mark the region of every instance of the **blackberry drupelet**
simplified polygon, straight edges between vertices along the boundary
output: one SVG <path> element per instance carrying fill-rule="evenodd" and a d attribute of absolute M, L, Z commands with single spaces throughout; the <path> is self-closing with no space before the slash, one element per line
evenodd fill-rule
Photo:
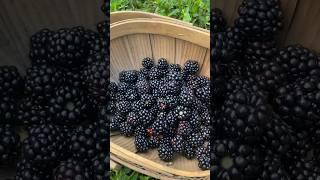
<path fill-rule="evenodd" d="M 175 117 L 180 120 L 184 120 L 188 119 L 191 115 L 191 111 L 189 107 L 183 106 L 177 106 L 174 111 Z"/>
<path fill-rule="evenodd" d="M 13 127 L 11 125 L 7 124 L 1 124 L 0 127 L 0 164 L 9 164 L 18 157 L 19 153 L 20 143 L 20 139 L 19 135 L 15 132 Z"/>
<path fill-rule="evenodd" d="M 78 124 L 84 120 L 88 117 L 88 107 L 84 94 L 80 89 L 71 87 L 72 86 L 63 86 L 56 90 L 55 96 L 50 99 L 49 104 L 49 112 L 53 118 L 53 120 L 56 124 L 69 125 L 74 125 Z"/>
<path fill-rule="evenodd" d="M 269 39 L 271 40 L 250 40 L 247 42 L 247 46 L 245 52 L 245 59 L 249 61 L 250 62 L 256 61 L 261 62 L 265 62 L 269 61 L 275 56 L 278 51 L 276 45 L 276 43 L 274 39 Z"/>
<path fill-rule="evenodd" d="M 282 162 L 281 163 L 281 158 L 276 155 L 271 155 L 271 154 L 265 156 L 263 165 L 262 172 L 259 178 L 257 179 L 262 180 L 278 179 L 281 180 L 287 180 L 291 179 L 290 176 L 289 172 L 287 172 Z"/>
<path fill-rule="evenodd" d="M 0 66 L 0 95 L 3 96 L 8 96 L 16 98 L 21 92 L 22 87 L 23 89 L 23 83 L 22 78 L 19 73 L 17 68 L 14 66 Z"/>
<path fill-rule="evenodd" d="M 189 74 L 194 75 L 199 71 L 199 65 L 197 61 L 191 60 L 187 60 L 184 65 L 183 71 Z"/>
<path fill-rule="evenodd" d="M 40 125 L 32 127 L 29 131 L 29 135 L 23 142 L 23 155 L 28 161 L 32 161 L 35 166 L 43 168 L 43 167 L 50 168 L 54 167 L 61 159 L 68 155 L 67 153 L 67 144 L 66 135 L 60 127 L 52 125 Z"/>
<path fill-rule="evenodd" d="M 88 168 L 80 161 L 72 159 L 68 159 L 68 160 L 60 162 L 58 166 L 55 168 L 53 172 L 54 180 L 74 180 L 78 179 L 89 180 L 91 175 L 90 169 Z"/>
<path fill-rule="evenodd" d="M 221 32 L 225 30 L 227 25 L 227 24 L 223 16 L 222 15 L 222 11 L 220 9 L 216 8 L 215 8 L 211 10 L 210 24 L 214 25 L 213 26 L 211 29 L 213 33 Z"/>
<path fill-rule="evenodd" d="M 297 179 L 314 179 L 316 180 L 320 178 L 320 168 L 317 166 L 315 161 L 308 161 L 298 160 L 289 166 L 289 170 L 287 170 L 291 173 L 291 177 L 293 177 Z"/>
<path fill-rule="evenodd" d="M 244 0 L 238 9 L 239 18 L 235 19 L 235 26 L 241 29 L 248 37 L 253 38 L 268 38 L 275 35 L 282 27 L 282 13 L 279 0 L 267 0 L 263 1 L 259 0 Z"/>
<path fill-rule="evenodd" d="M 257 179 L 261 172 L 261 166 L 263 161 L 260 153 L 258 149 L 245 145 L 241 144 L 237 144 L 237 143 L 231 140 L 225 139 L 215 140 L 212 145 L 212 150 L 211 159 L 213 163 L 211 169 L 211 177 L 218 179 L 224 179 L 222 180 L 231 179 Z"/>

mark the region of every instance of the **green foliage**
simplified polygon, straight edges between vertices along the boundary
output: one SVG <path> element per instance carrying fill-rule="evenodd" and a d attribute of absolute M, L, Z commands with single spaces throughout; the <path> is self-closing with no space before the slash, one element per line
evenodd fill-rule
<path fill-rule="evenodd" d="M 193 25 L 208 29 L 210 28 L 210 5 L 209 0 L 111 0 L 111 12 L 116 11 L 132 10 L 130 11 L 140 10 L 155 13 L 162 15 L 167 16 L 185 21 L 193 24 Z"/>
<path fill-rule="evenodd" d="M 155 179 L 145 175 L 139 173 L 125 167 L 123 167 L 118 170 L 115 170 L 111 171 L 111 174 L 110 179 L 113 180 L 155 180 Z"/>

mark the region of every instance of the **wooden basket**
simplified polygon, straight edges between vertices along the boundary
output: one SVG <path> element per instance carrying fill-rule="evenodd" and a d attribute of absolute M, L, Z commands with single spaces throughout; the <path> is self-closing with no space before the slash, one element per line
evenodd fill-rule
<path fill-rule="evenodd" d="M 157 59 L 164 57 L 171 63 L 183 64 L 188 59 L 193 59 L 198 61 L 200 65 L 200 74 L 209 77 L 210 71 L 210 33 L 205 31 L 175 22 L 163 20 L 159 18 L 136 18 L 119 21 L 116 23 L 111 24 L 110 38 L 111 44 L 110 43 L 111 60 L 110 64 L 111 68 L 111 81 L 117 82 L 119 72 L 123 70 L 137 69 L 141 69 L 141 60 L 145 57 L 150 57 Z M 171 165 L 159 159 L 157 150 L 151 150 L 147 153 L 135 154 L 134 139 L 118 135 L 112 136 L 111 134 L 110 143 L 111 159 L 130 168 L 148 175 L 161 179 L 209 179 L 210 171 L 203 171 L 199 169 L 197 160 L 188 160 L 182 156 L 178 156 Z"/>

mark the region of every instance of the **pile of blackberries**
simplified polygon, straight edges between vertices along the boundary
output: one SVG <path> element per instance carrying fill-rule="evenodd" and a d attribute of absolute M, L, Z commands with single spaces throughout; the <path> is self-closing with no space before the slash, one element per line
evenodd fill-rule
<path fill-rule="evenodd" d="M 209 141 L 211 124 L 210 123 L 210 80 L 206 77 L 198 75 L 200 68 L 198 62 L 191 60 L 187 60 L 182 68 L 179 64 L 169 64 L 166 59 L 160 58 L 156 64 L 151 58 L 144 58 L 142 61 L 142 67 L 140 71 L 134 70 L 127 70 L 119 73 L 119 80 L 118 84 L 111 82 L 109 87 L 111 100 L 109 104 L 110 111 L 114 113 L 110 123 L 110 129 L 113 131 L 119 130 L 122 135 L 135 137 L 134 141 L 137 152 L 145 152 L 150 149 L 157 148 L 159 154 L 159 158 L 164 161 L 174 161 L 175 156 L 179 154 L 183 155 L 189 159 L 197 158 L 199 161 L 199 167 L 203 169 L 210 169 L 210 155 Z"/>
<path fill-rule="evenodd" d="M 97 31 L 90 30 L 83 27 L 64 28 L 56 30 L 43 29 L 33 35 L 30 40 L 30 54 L 31 66 L 27 69 L 24 77 L 20 76 L 18 69 L 13 66 L 0 66 L 0 165 L 10 165 L 17 162 L 15 179 L 20 180 L 54 180 L 80 179 L 105 180 L 109 179 L 109 120 L 107 116 L 107 105 L 108 97 L 107 88 L 109 84 L 109 21 L 97 24 Z M 27 132 L 27 136 L 21 142 L 17 132 L 22 129 Z"/>
<path fill-rule="evenodd" d="M 211 54 L 212 58 L 211 73 L 213 84 L 211 100 L 211 108 L 213 112 L 212 125 L 215 134 L 210 138 L 211 148 L 211 175 L 213 179 L 257 179 L 266 180 L 275 179 L 279 180 L 300 179 L 320 179 L 320 166 L 319 162 L 320 138 L 320 81 L 319 77 L 320 67 L 320 55 L 300 45 L 291 45 L 284 48 L 278 47 L 275 38 L 282 25 L 282 13 L 279 0 L 243 0 L 238 10 L 239 16 L 231 27 L 227 27 L 222 10 L 214 10 L 212 17 L 213 29 L 211 36 Z"/>

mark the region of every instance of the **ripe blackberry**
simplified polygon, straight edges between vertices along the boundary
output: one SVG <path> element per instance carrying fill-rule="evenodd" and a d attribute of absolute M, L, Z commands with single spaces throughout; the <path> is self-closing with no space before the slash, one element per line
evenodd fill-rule
<path fill-rule="evenodd" d="M 109 127 L 110 120 L 106 106 L 102 106 L 104 107 L 100 107 L 98 111 L 98 115 L 97 119 L 94 123 L 95 128 L 96 132 L 95 131 L 97 140 L 96 145 L 96 149 L 99 151 L 109 151 L 108 147 L 109 145 L 110 125 Z"/>
<path fill-rule="evenodd" d="M 163 111 L 174 108 L 175 107 L 178 105 L 179 99 L 177 96 L 171 95 L 167 95 L 166 97 L 162 97 L 158 99 L 157 104 L 159 110 L 162 111 Z"/>
<path fill-rule="evenodd" d="M 269 0 L 265 1 L 255 0 L 244 0 L 240 6 L 238 10 L 239 18 L 235 20 L 235 25 L 243 31 L 248 37 L 253 38 L 267 38 L 273 36 L 282 26 L 282 13 L 279 0 Z"/>
<path fill-rule="evenodd" d="M 88 89 L 89 98 L 90 102 L 96 106 L 102 105 L 106 104 L 107 100 L 107 90 L 109 83 L 109 75 L 110 77 L 109 70 L 109 60 L 107 55 L 98 53 L 94 55 L 93 54 L 93 58 L 97 60 L 96 61 L 89 65 L 85 72 L 85 83 Z"/>
<path fill-rule="evenodd" d="M 52 125 L 38 125 L 40 126 L 35 126 L 31 128 L 29 132 L 29 136 L 23 141 L 23 153 L 24 157 L 29 161 L 33 161 L 34 165 L 38 167 L 42 167 L 44 166 L 49 168 L 56 166 L 57 162 L 66 156 L 66 149 L 67 143 L 65 135 L 60 127 Z"/>
<path fill-rule="evenodd" d="M 129 70 L 127 71 L 123 71 L 119 73 L 119 81 L 122 82 L 131 84 L 136 82 L 138 78 L 138 71 L 133 70 Z"/>
<path fill-rule="evenodd" d="M 130 101 L 119 101 L 116 105 L 118 113 L 119 112 L 125 114 L 129 113 L 131 109 L 131 105 Z"/>
<path fill-rule="evenodd" d="M 86 125 L 88 126 L 79 126 L 76 130 L 71 137 L 71 140 L 69 146 L 69 151 L 72 152 L 72 158 L 89 164 L 92 159 L 99 153 L 99 151 L 96 147 L 97 143 L 97 137 L 96 130 L 95 126 L 91 125 Z"/>
<path fill-rule="evenodd" d="M 179 153 L 183 153 L 184 151 L 185 142 L 184 138 L 180 135 L 177 135 L 171 139 L 171 142 L 174 152 Z"/>
<path fill-rule="evenodd" d="M 138 113 L 134 112 L 129 112 L 126 118 L 126 122 L 131 126 L 135 127 L 139 125 L 140 123 Z"/>
<path fill-rule="evenodd" d="M 263 62 L 269 61 L 275 56 L 277 52 L 276 43 L 274 39 L 269 39 L 271 40 L 251 40 L 247 42 L 247 46 L 245 52 L 245 58 L 251 62 L 254 61 L 265 61 Z"/>
<path fill-rule="evenodd" d="M 188 73 L 189 74 L 193 75 L 197 73 L 199 70 L 199 65 L 197 61 L 191 60 L 187 60 L 184 65 L 183 71 Z"/>
<path fill-rule="evenodd" d="M 299 129 L 307 129 L 316 126 L 319 118 L 318 113 L 319 115 L 319 104 L 315 100 L 319 98 L 319 91 L 320 79 L 317 77 L 306 77 L 306 78 L 298 80 L 293 84 L 282 87 L 278 90 L 278 94 L 275 100 L 276 106 L 279 113 L 282 118 L 289 124 Z"/>
<path fill-rule="evenodd" d="M 16 134 L 13 127 L 7 124 L 1 124 L 0 127 L 0 164 L 5 164 L 9 163 L 16 158 L 19 154 L 20 142 L 20 138 L 18 134 Z"/>
<path fill-rule="evenodd" d="M 178 118 L 180 120 L 184 120 L 188 119 L 191 115 L 191 111 L 189 107 L 183 106 L 177 106 L 174 111 L 174 113 L 177 119 Z"/>
<path fill-rule="evenodd" d="M 213 128 L 211 126 L 207 127 L 205 126 L 203 127 L 202 127 L 200 132 L 202 137 L 203 137 L 205 141 L 210 140 L 210 135 L 212 130 L 213 132 Z"/>
<path fill-rule="evenodd" d="M 142 110 L 143 109 L 144 109 L 143 105 L 144 106 L 142 101 L 140 100 L 139 100 L 137 101 L 132 102 L 131 106 L 131 110 L 134 112 L 138 112 Z"/>
<path fill-rule="evenodd" d="M 198 162 L 199 160 L 198 166 L 200 169 L 205 170 L 209 170 L 211 166 L 210 162 L 211 163 L 210 155 L 208 154 L 204 155 L 200 157 L 199 156 Z"/>
<path fill-rule="evenodd" d="M 162 70 L 166 70 L 168 67 L 168 63 L 166 59 L 164 58 L 160 58 L 158 61 L 158 68 Z"/>
<path fill-rule="evenodd" d="M 247 45 L 247 41 L 246 37 L 242 31 L 241 30 L 241 29 L 235 26 L 233 27 L 231 27 L 227 28 L 226 33 L 227 38 L 228 42 L 228 45 L 232 51 L 234 51 L 235 54 L 239 56 L 243 55 L 243 54 L 245 50 L 244 46 L 245 48 Z"/>
<path fill-rule="evenodd" d="M 232 57 L 234 52 L 233 51 L 230 45 L 228 37 L 226 33 L 227 32 L 218 32 L 220 33 L 213 34 L 212 38 L 210 39 L 211 41 L 211 56 L 213 59 L 213 60 L 215 63 L 220 62 L 227 62 Z"/>
<path fill-rule="evenodd" d="M 162 78 L 164 74 L 163 73 L 160 69 L 158 65 L 157 66 L 153 66 L 150 70 L 149 72 L 149 76 L 150 80 L 156 80 Z"/>
<path fill-rule="evenodd" d="M 96 180 L 107 180 L 109 177 L 109 170 L 108 172 L 110 159 L 109 156 L 108 157 L 107 153 L 101 153 L 95 157 L 92 162 L 92 169 L 93 179 Z"/>
<path fill-rule="evenodd" d="M 31 95 L 33 99 L 37 100 L 39 102 L 43 102 L 49 99 L 55 91 L 57 87 L 61 85 L 63 79 L 62 74 L 60 71 L 53 67 L 45 65 L 41 65 L 39 66 L 34 66 L 28 69 L 27 70 L 25 80 L 25 90 L 27 95 Z"/>
<path fill-rule="evenodd" d="M 182 84 L 180 81 L 169 81 L 169 83 L 168 81 L 166 85 L 165 83 L 165 86 L 160 87 L 161 92 L 163 96 L 170 95 L 177 95 L 179 94 L 181 90 Z M 161 89 L 162 88 L 164 89 Z"/>
<path fill-rule="evenodd" d="M 64 69 L 62 70 L 63 80 L 63 84 L 69 86 L 80 88 L 84 88 L 85 86 L 83 73 L 82 75 L 83 70 L 82 68 L 79 69 L 77 68 L 72 70 L 68 69 L 69 70 Z"/>
<path fill-rule="evenodd" d="M 166 121 L 166 116 L 167 116 L 166 112 L 161 112 L 159 113 L 158 114 L 156 120 L 152 123 L 151 127 L 152 131 L 152 133 L 157 135 L 162 134 L 165 130 L 166 129 L 168 128 L 168 125 Z"/>
<path fill-rule="evenodd" d="M 111 23 L 107 20 L 103 21 L 97 24 L 97 29 L 103 41 L 104 45 L 105 51 L 109 51 L 110 33 L 109 24 Z"/>
<path fill-rule="evenodd" d="M 211 10 L 210 24 L 214 25 L 213 26 L 211 29 L 213 33 L 221 32 L 225 30 L 227 25 L 225 20 L 223 16 L 222 15 L 222 11 L 220 9 L 216 8 L 215 8 Z"/>
<path fill-rule="evenodd" d="M 48 49 L 46 48 L 49 43 L 52 39 L 52 36 L 54 32 L 48 29 L 42 29 L 31 36 L 30 41 L 30 47 L 29 56 L 31 60 L 33 65 L 46 64 L 47 64 L 51 63 L 48 58 Z"/>
<path fill-rule="evenodd" d="M 289 174 L 286 170 L 282 163 L 280 158 L 275 155 L 267 155 L 264 159 L 264 160 L 261 176 L 257 179 L 262 180 L 279 179 L 284 180 L 288 180 L 290 179 L 290 175 Z"/>
<path fill-rule="evenodd" d="M 204 139 L 201 133 L 196 133 L 194 132 L 190 134 L 187 138 L 187 140 L 188 144 L 195 148 L 202 146 L 204 142 Z"/>
<path fill-rule="evenodd" d="M 192 129 L 195 127 L 192 127 L 190 123 L 187 121 L 179 121 L 179 123 L 177 129 L 177 134 L 180 135 L 185 136 L 189 135 L 192 131 Z"/>
<path fill-rule="evenodd" d="M 287 73 L 287 77 L 288 81 L 293 82 L 299 78 L 303 78 L 309 75 L 318 75 L 319 73 L 318 61 L 317 56 L 315 53 L 308 49 L 300 45 L 291 45 L 281 50 L 280 50 L 276 57 L 276 62 L 282 67 L 283 71 Z"/>
<path fill-rule="evenodd" d="M 53 172 L 54 180 L 64 180 L 71 179 L 69 180 L 76 179 L 82 179 L 87 180 L 85 179 L 90 179 L 90 170 L 80 161 L 72 159 L 68 159 L 68 160 L 60 162 L 58 166 L 58 167 L 55 168 Z"/>
<path fill-rule="evenodd" d="M 139 94 L 141 95 L 150 93 L 151 89 L 148 81 L 146 80 L 138 80 L 136 84 L 136 86 L 138 94 Z"/>
<path fill-rule="evenodd" d="M 86 99 L 84 98 L 84 94 L 80 89 L 74 88 L 70 86 L 63 86 L 56 91 L 55 97 L 52 97 L 49 102 L 49 112 L 53 118 L 56 123 L 56 124 L 73 125 L 77 124 L 82 121 L 86 119 L 88 115 L 88 106 L 86 103 Z"/>
<path fill-rule="evenodd" d="M 126 99 L 130 101 L 134 101 L 139 99 L 139 95 L 137 91 L 138 90 L 134 88 L 130 88 L 129 90 L 128 88 L 125 94 Z"/>
<path fill-rule="evenodd" d="M 231 140 L 221 139 L 223 140 L 215 140 L 212 145 L 212 150 L 211 159 L 213 163 L 211 169 L 211 177 L 218 179 L 257 179 L 261 172 L 261 167 L 262 159 L 259 150 L 249 146 L 240 144 L 240 145 Z"/>
<path fill-rule="evenodd" d="M 25 159 L 21 159 L 17 164 L 16 169 L 15 180 L 52 180 L 51 173 L 41 170 L 40 168 L 34 167 L 31 161 Z"/>
<path fill-rule="evenodd" d="M 169 64 L 168 69 L 169 72 L 181 72 L 182 68 L 181 68 L 180 64 Z"/>
<path fill-rule="evenodd" d="M 84 33 L 83 37 L 85 40 L 87 44 L 86 47 L 87 53 L 89 58 L 87 58 L 85 63 L 83 64 L 86 65 L 92 63 L 94 59 L 90 58 L 92 57 L 89 57 L 97 53 L 102 53 L 109 54 L 109 31 L 108 34 L 104 34 L 100 32 L 99 33 L 91 30 L 86 30 Z M 103 28 L 102 31 L 103 31 L 107 32 L 109 29 L 107 25 L 104 30 Z M 101 31 L 101 29 L 97 29 L 99 30 Z"/>
<path fill-rule="evenodd" d="M 128 122 L 121 122 L 119 125 L 120 132 L 121 134 L 129 137 L 133 135 L 134 134 L 134 130 L 133 125 L 132 127 L 129 123 L 128 125 Z"/>
<path fill-rule="evenodd" d="M 270 121 L 270 113 L 271 109 L 265 101 L 264 97 L 259 96 L 255 93 L 250 93 L 244 90 L 238 90 L 228 96 L 222 108 L 222 126 L 224 131 L 229 135 L 234 138 L 239 138 L 249 143 L 253 143 L 258 141 L 262 134 L 265 126 L 268 121 Z"/>
<path fill-rule="evenodd" d="M 155 106 L 155 99 L 152 95 L 148 94 L 145 94 L 141 95 L 141 97 L 140 101 L 141 101 L 144 108 L 151 108 L 154 104 Z"/>
<path fill-rule="evenodd" d="M 210 84 L 210 80 L 206 77 L 202 76 L 198 76 L 194 75 L 195 76 L 192 76 L 188 79 L 187 86 L 188 87 L 192 89 L 193 90 L 195 90 L 204 86 L 208 86 Z"/>
<path fill-rule="evenodd" d="M 149 148 L 149 141 L 147 137 L 143 135 L 138 135 L 136 136 L 135 137 L 135 145 L 137 152 L 146 152 Z"/>
<path fill-rule="evenodd" d="M 184 156 L 188 159 L 193 159 L 195 157 L 196 153 L 196 149 L 188 143 L 185 143 L 184 152 Z"/>
<path fill-rule="evenodd" d="M 182 104 L 186 106 L 188 106 L 192 105 L 193 101 L 195 97 L 194 93 L 192 89 L 187 87 L 182 87 L 179 97 L 179 101 L 181 105 Z"/>
<path fill-rule="evenodd" d="M 3 96 L 10 96 L 15 97 L 20 94 L 21 89 L 23 88 L 23 84 L 22 79 L 19 73 L 17 68 L 14 66 L 0 66 L 0 95 Z"/>
<path fill-rule="evenodd" d="M 15 101 L 11 98 L 7 97 L 9 96 L 3 96 L 5 97 L 0 97 L 0 123 L 3 124 L 5 123 L 14 124 L 15 119 L 16 107 Z"/>
<path fill-rule="evenodd" d="M 170 142 L 170 140 L 166 140 L 166 138 L 161 140 L 163 141 L 160 144 L 159 149 L 158 147 L 159 158 L 164 161 L 172 161 L 174 157 L 174 150 Z"/>
<path fill-rule="evenodd" d="M 154 65 L 153 59 L 148 57 L 147 57 L 143 59 L 142 62 L 142 66 L 147 69 L 151 69 Z"/>
<path fill-rule="evenodd" d="M 17 118 L 18 124 L 31 125 L 36 125 L 50 123 L 52 122 L 52 117 L 48 116 L 48 111 L 47 107 L 40 105 L 39 105 L 36 103 L 30 98 L 25 98 L 27 99 L 22 100 L 18 107 L 17 116 Z"/>
<path fill-rule="evenodd" d="M 110 130 L 113 131 L 119 130 L 120 126 L 120 122 L 121 123 L 125 121 L 125 118 L 122 114 L 118 113 L 117 115 L 117 113 L 111 118 L 110 123 Z"/>
<path fill-rule="evenodd" d="M 195 94 L 199 100 L 200 99 L 203 103 L 210 103 L 210 86 L 208 85 L 206 86 L 204 86 L 200 88 L 195 91 Z"/>
<path fill-rule="evenodd" d="M 166 76 L 166 77 L 168 80 L 169 81 L 182 81 L 183 79 L 183 74 L 181 72 L 177 71 L 169 71 Z"/>
<path fill-rule="evenodd" d="M 149 139 L 149 148 L 158 148 L 160 144 L 161 138 L 157 136 L 151 136 Z"/>
<path fill-rule="evenodd" d="M 153 118 L 150 110 L 144 109 L 138 112 L 139 121 L 143 126 L 147 126 L 151 124 L 149 123 L 152 123 Z"/>
<path fill-rule="evenodd" d="M 87 47 L 87 42 L 85 38 L 84 37 L 84 33 L 86 30 L 82 27 L 75 27 L 71 29 L 60 29 L 57 31 L 53 33 L 52 37 L 48 43 L 47 46 L 48 50 L 48 54 L 47 54 L 50 61 L 60 66 L 65 67 L 71 67 L 83 65 L 86 61 L 89 49 Z"/>

